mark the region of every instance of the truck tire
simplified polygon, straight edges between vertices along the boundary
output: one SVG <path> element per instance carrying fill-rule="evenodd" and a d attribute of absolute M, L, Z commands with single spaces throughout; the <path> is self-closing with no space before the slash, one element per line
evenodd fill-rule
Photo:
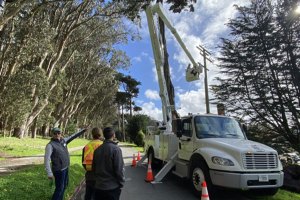
<path fill-rule="evenodd" d="M 206 181 L 208 192 L 210 197 L 214 194 L 213 189 L 214 191 L 212 184 L 208 168 L 205 162 L 201 159 L 196 159 L 198 160 L 194 160 L 191 165 L 190 177 L 190 181 L 193 192 L 196 195 L 194 196 L 200 197 L 201 195 L 202 189 L 202 185 L 203 181 Z"/>
<path fill-rule="evenodd" d="M 162 166 L 162 162 L 154 157 L 154 153 L 153 149 L 149 149 L 148 154 L 148 162 L 151 158 L 152 163 L 151 161 L 151 168 L 154 169 L 160 169 Z"/>

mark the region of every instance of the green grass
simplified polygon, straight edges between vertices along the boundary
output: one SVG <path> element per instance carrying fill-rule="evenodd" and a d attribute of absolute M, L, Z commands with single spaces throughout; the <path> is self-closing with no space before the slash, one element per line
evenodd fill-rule
<path fill-rule="evenodd" d="M 31 166 L 24 169 L 8 175 L 4 175 L 0 177 L 0 199 L 11 200 L 22 199 L 27 200 L 36 199 L 43 200 L 50 199 L 54 189 L 50 187 L 44 167 L 44 165 L 34 165 L 36 166 Z M 44 154 L 45 145 L 49 142 L 49 139 L 41 139 L 39 138 L 35 139 L 27 138 L 23 139 L 11 138 L 0 138 L 0 152 L 17 156 L 27 156 L 40 154 Z M 81 150 L 71 153 L 71 164 L 69 174 L 69 185 L 65 193 L 66 199 L 70 199 L 76 188 L 84 176 L 84 170 L 81 164 Z M 300 199 L 300 194 L 291 192 L 281 189 L 274 197 L 252 197 L 256 200 L 285 200 L 289 199 L 293 200 Z M 89 141 L 82 139 L 76 139 L 67 146 L 70 148 L 84 145 Z M 134 144 L 128 143 L 121 143 L 121 145 L 126 145 L 131 146 L 142 153 L 144 151 L 143 147 L 138 147 Z"/>
<path fill-rule="evenodd" d="M 51 187 L 44 168 L 44 165 L 36 165 L 8 175 L 1 176 L 0 181 L 0 199 L 11 200 L 15 200 L 19 199 L 28 200 L 36 199 L 41 200 L 50 200 L 54 190 L 54 187 Z M 71 154 L 71 164 L 69 172 L 69 185 L 65 193 L 66 199 L 70 199 L 76 188 L 84 176 L 84 170 L 81 164 L 81 151 L 78 151 Z"/>
<path fill-rule="evenodd" d="M 300 194 L 287 191 L 287 190 L 280 189 L 276 194 L 277 195 L 266 197 L 255 197 L 252 199 L 259 200 L 295 200 L 300 199 Z"/>
<path fill-rule="evenodd" d="M 28 156 L 35 155 L 44 154 L 46 145 L 50 140 L 51 139 L 46 139 L 38 138 L 34 139 L 30 138 L 26 138 L 20 139 L 12 137 L 4 137 L 6 138 L 1 137 L 0 140 L 0 153 L 4 153 L 5 155 L 14 156 Z M 88 142 L 88 140 L 79 138 L 72 141 L 68 146 L 68 148 L 70 148 L 82 146 L 86 145 Z"/>

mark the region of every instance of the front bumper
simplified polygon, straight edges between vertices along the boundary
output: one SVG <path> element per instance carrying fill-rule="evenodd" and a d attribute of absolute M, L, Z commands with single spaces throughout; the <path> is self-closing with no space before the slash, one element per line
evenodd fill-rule
<path fill-rule="evenodd" d="M 210 176 L 213 184 L 219 186 L 223 187 L 239 189 L 246 190 L 250 189 L 269 188 L 277 188 L 282 186 L 283 184 L 284 174 L 282 171 L 274 173 L 267 173 L 269 172 L 263 173 L 264 172 L 258 173 L 241 173 L 235 172 L 237 173 L 226 172 L 222 171 L 210 170 Z"/>

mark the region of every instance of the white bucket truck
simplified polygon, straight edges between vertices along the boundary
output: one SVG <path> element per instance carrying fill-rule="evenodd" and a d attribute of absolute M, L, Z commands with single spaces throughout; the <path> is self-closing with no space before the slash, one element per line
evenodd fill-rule
<path fill-rule="evenodd" d="M 158 78 L 160 89 L 160 95 L 162 100 L 163 120 L 163 126 L 155 131 L 149 131 L 145 138 L 145 146 L 146 156 L 139 162 L 142 162 L 146 157 L 151 158 L 152 164 L 163 163 L 164 165 L 156 175 L 153 182 L 160 182 L 163 178 L 170 170 L 179 177 L 189 179 L 195 193 L 199 195 L 201 192 L 201 183 L 206 180 L 210 194 L 216 186 L 245 190 L 252 189 L 257 189 L 262 190 L 265 194 L 272 195 L 276 193 L 279 187 L 283 186 L 283 169 L 277 153 L 275 150 L 263 144 L 248 140 L 243 129 L 237 121 L 233 118 L 219 115 L 207 114 L 202 115 L 198 114 L 194 115 L 193 114 L 172 121 L 172 109 L 174 109 L 174 105 L 170 105 L 167 87 L 163 72 L 163 52 L 153 17 L 156 13 L 163 20 L 165 24 L 171 31 L 191 61 L 193 66 L 188 68 L 186 74 L 187 81 L 197 80 L 202 71 L 201 65 L 196 63 L 179 36 L 175 29 L 168 20 L 162 9 L 160 4 L 156 4 L 147 6 L 146 12 Z"/>

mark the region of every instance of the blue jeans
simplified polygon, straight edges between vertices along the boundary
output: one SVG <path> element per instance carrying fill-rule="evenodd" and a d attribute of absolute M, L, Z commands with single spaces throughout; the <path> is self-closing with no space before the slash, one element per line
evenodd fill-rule
<path fill-rule="evenodd" d="M 55 178 L 55 189 L 54 193 L 52 197 L 52 200 L 63 200 L 64 194 L 64 192 L 68 184 L 68 168 L 61 171 L 57 171 L 53 172 L 53 174 Z"/>

